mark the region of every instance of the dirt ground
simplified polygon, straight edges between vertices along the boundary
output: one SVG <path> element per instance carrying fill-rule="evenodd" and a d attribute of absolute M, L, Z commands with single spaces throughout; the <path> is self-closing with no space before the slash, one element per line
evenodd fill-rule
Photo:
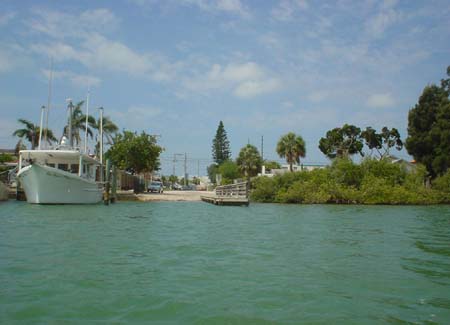
<path fill-rule="evenodd" d="M 161 194 L 157 193 L 146 193 L 138 194 L 137 197 L 140 201 L 201 201 L 201 195 L 211 195 L 215 192 L 199 191 L 165 191 Z"/>

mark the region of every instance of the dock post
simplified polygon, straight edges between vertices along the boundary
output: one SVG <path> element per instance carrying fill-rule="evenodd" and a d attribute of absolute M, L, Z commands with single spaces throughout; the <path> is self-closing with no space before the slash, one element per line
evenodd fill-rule
<path fill-rule="evenodd" d="M 110 201 L 111 203 L 115 203 L 116 199 L 117 183 L 117 169 L 115 165 L 113 165 L 112 168 L 112 176 L 111 193 L 111 197 Z"/>
<path fill-rule="evenodd" d="M 106 174 L 104 193 L 104 203 L 105 205 L 109 205 L 110 193 L 110 170 L 111 166 L 110 161 L 108 158 L 106 161 L 106 169 L 105 174 Z"/>

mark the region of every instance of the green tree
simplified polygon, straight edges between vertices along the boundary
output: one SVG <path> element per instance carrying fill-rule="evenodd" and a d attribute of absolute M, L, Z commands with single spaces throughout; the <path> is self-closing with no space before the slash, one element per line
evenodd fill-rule
<path fill-rule="evenodd" d="M 65 125 L 63 130 L 63 134 L 70 139 L 69 134 L 69 124 L 71 119 L 72 133 L 74 143 L 78 146 L 81 142 L 81 135 L 85 132 L 87 127 L 87 132 L 90 137 L 93 138 L 92 126 L 95 125 L 95 120 L 93 116 L 88 115 L 88 125 L 86 125 L 86 115 L 82 111 L 82 107 L 85 101 L 79 101 L 74 107 L 71 101 L 68 105 L 72 105 L 72 116 L 68 120 L 67 125 Z"/>
<path fill-rule="evenodd" d="M 450 165 L 450 103 L 447 90 L 442 87 L 432 85 L 425 88 L 417 104 L 409 111 L 408 118 L 408 137 L 406 140 L 406 148 L 409 154 L 413 156 L 416 161 L 425 165 L 429 174 L 432 178 L 444 174 Z"/>
<path fill-rule="evenodd" d="M 216 182 L 216 174 L 217 176 L 219 166 L 215 163 L 214 163 L 207 167 L 207 173 L 209 178 L 211 182 L 211 183 L 215 184 Z"/>
<path fill-rule="evenodd" d="M 274 169 L 281 169 L 281 165 L 277 161 L 273 161 L 265 160 L 263 163 L 266 169 L 266 171 L 270 171 Z"/>
<path fill-rule="evenodd" d="M 354 154 L 358 153 L 363 156 L 362 150 L 364 145 L 361 136 L 361 129 L 353 125 L 346 124 L 340 128 L 335 128 L 327 132 L 325 138 L 321 138 L 319 142 L 319 149 L 329 158 L 346 158 Z"/>
<path fill-rule="evenodd" d="M 114 137 L 118 131 L 119 130 L 116 124 L 112 122 L 112 121 L 109 117 L 105 116 L 103 116 L 103 121 L 102 125 L 104 137 L 106 138 L 107 142 L 107 144 L 112 145 Z M 93 119 L 92 124 L 90 121 L 89 123 L 91 127 L 97 130 L 100 130 L 100 118 L 96 119 L 98 120 Z"/>
<path fill-rule="evenodd" d="M 213 140 L 212 151 L 213 160 L 219 165 L 225 161 L 230 159 L 231 155 L 230 144 L 227 138 L 227 134 L 222 121 L 220 121 L 217 129 L 216 134 Z"/>
<path fill-rule="evenodd" d="M 24 119 L 18 119 L 19 122 L 25 126 L 20 129 L 14 130 L 13 136 L 17 136 L 22 139 L 25 139 L 30 142 L 32 151 L 39 146 L 39 141 L 40 127 L 29 121 Z M 53 133 L 50 129 L 43 129 L 43 134 L 47 131 L 47 141 L 50 145 L 53 142 L 57 141 Z"/>
<path fill-rule="evenodd" d="M 366 144 L 371 151 L 371 156 L 374 150 L 376 150 L 378 154 L 380 159 L 390 156 L 390 149 L 395 146 L 396 150 L 401 150 L 403 147 L 403 143 L 400 137 L 399 131 L 395 128 L 390 129 L 386 127 L 383 127 L 381 133 L 377 133 L 376 130 L 371 127 L 367 127 L 361 134 L 361 138 L 364 139 Z"/>
<path fill-rule="evenodd" d="M 26 148 L 27 148 L 25 144 L 24 144 L 22 139 L 19 139 L 19 140 L 16 145 L 14 150 L 16 158 L 17 156 L 18 158 L 21 150 L 26 150 Z"/>
<path fill-rule="evenodd" d="M 295 163 L 300 164 L 300 158 L 304 158 L 306 154 L 305 142 L 301 136 L 296 134 L 290 131 L 289 133 L 281 137 L 277 144 L 276 150 L 281 158 L 285 158 L 290 167 L 290 171 L 293 171 L 292 165 Z"/>
<path fill-rule="evenodd" d="M 222 184 L 231 184 L 233 180 L 238 178 L 241 176 L 238 165 L 234 162 L 230 160 L 228 160 L 224 162 L 218 167 L 218 169 L 217 173 L 221 175 L 222 177 Z"/>
<path fill-rule="evenodd" d="M 121 133 L 117 134 L 114 140 L 114 144 L 110 148 L 106 154 L 106 157 L 110 159 L 117 166 L 132 173 L 150 173 L 159 169 L 160 165 L 159 158 L 160 154 L 164 149 L 157 144 L 156 138 L 143 132 L 139 136 L 136 132 L 124 131 Z"/>
<path fill-rule="evenodd" d="M 241 149 L 238 156 L 236 160 L 237 165 L 242 173 L 248 178 L 256 176 L 261 169 L 262 165 L 262 159 L 258 150 L 256 147 L 250 144 L 248 144 Z"/>

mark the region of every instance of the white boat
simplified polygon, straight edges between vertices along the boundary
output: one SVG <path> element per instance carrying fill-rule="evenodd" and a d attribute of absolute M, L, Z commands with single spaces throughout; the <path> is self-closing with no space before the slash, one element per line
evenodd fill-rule
<path fill-rule="evenodd" d="M 20 150 L 19 169 L 17 176 L 24 190 L 28 202 L 38 204 L 92 204 L 102 201 L 103 187 L 100 177 L 101 173 L 101 163 L 97 160 L 77 150 L 62 147 L 61 149 L 47 150 Z"/>

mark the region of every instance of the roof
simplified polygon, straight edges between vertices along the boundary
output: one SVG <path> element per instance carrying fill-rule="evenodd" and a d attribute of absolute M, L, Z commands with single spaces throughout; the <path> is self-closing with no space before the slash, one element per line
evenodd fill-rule
<path fill-rule="evenodd" d="M 99 161 L 87 155 L 75 150 L 21 150 L 20 153 L 24 159 L 32 159 L 45 161 L 49 163 L 78 163 L 81 155 L 84 162 L 100 165 Z"/>

